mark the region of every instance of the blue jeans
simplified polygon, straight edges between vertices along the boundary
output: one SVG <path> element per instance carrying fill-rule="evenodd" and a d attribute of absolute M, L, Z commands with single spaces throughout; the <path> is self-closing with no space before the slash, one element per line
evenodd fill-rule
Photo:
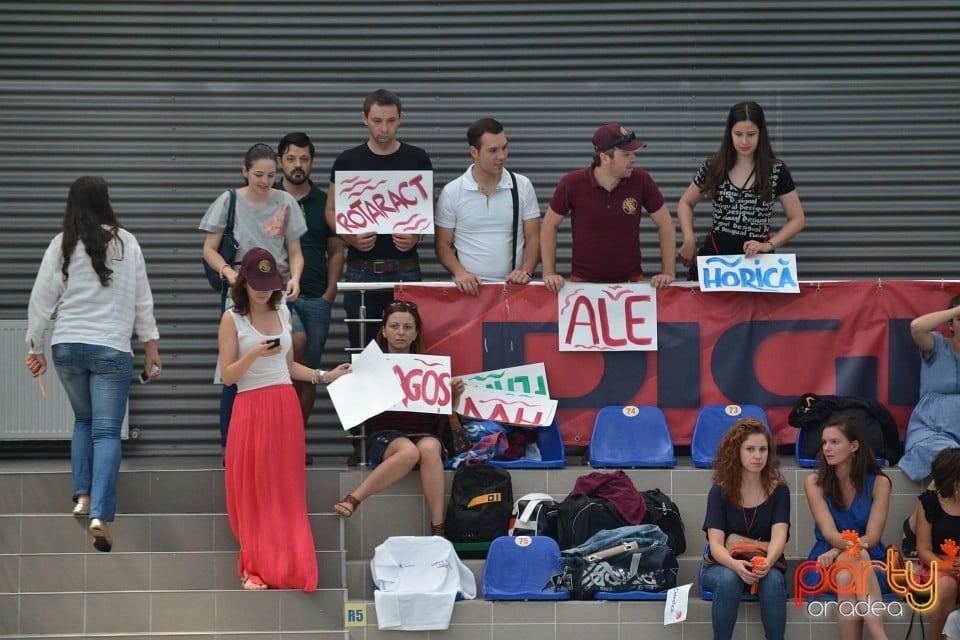
<path fill-rule="evenodd" d="M 715 640 L 727 640 L 732 637 L 737 619 L 741 597 L 746 589 L 746 585 L 734 571 L 722 565 L 716 564 L 703 568 L 700 581 L 702 587 L 713 592 L 712 615 L 713 636 Z M 783 572 L 772 568 L 765 577 L 760 580 L 758 593 L 760 605 L 761 620 L 767 640 L 782 640 L 785 634 L 786 618 L 785 578 Z"/>
<path fill-rule="evenodd" d="M 68 397 L 75 417 L 71 448 L 74 501 L 77 495 L 86 494 L 91 495 L 90 516 L 110 522 L 114 520 L 117 500 L 117 480 L 121 458 L 121 431 L 126 409 L 132 372 L 132 354 L 107 347 L 77 343 L 60 343 L 52 346 L 52 354 L 57 374 Z"/>
<path fill-rule="evenodd" d="M 384 310 L 394 298 L 393 290 L 389 289 L 381 290 L 365 291 L 363 295 L 364 305 L 366 309 L 366 318 L 377 321 L 370 323 L 364 323 L 364 339 L 361 345 L 359 323 L 348 323 L 348 333 L 351 348 L 364 348 L 376 335 L 377 325 L 382 318 Z M 396 282 L 400 281 L 409 282 L 419 281 L 423 278 L 419 266 L 413 270 L 390 273 L 372 273 L 356 268 L 346 267 L 343 282 Z M 349 291 L 344 293 L 344 306 L 346 318 L 351 319 L 360 318 L 361 292 Z"/>
<path fill-rule="evenodd" d="M 331 304 L 321 297 L 311 298 L 300 295 L 296 300 L 287 303 L 291 313 L 291 320 L 294 333 L 305 332 L 307 341 L 306 354 L 306 362 L 302 363 L 311 368 L 320 368 L 329 329 L 332 309 Z"/>

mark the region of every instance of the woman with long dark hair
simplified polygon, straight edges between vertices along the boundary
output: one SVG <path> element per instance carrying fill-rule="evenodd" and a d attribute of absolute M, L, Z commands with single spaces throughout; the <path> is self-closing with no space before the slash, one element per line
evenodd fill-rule
<path fill-rule="evenodd" d="M 815 521 L 815 543 L 807 559 L 816 561 L 825 569 L 834 565 L 843 569 L 833 569 L 837 584 L 847 585 L 865 575 L 867 583 L 854 585 L 852 593 L 838 593 L 838 601 L 867 602 L 867 615 L 837 615 L 839 637 L 843 640 L 856 640 L 862 637 L 863 626 L 868 628 L 874 640 L 886 639 L 882 616 L 873 611 L 869 604 L 882 601 L 882 594 L 890 592 L 884 572 L 865 572 L 861 570 L 863 563 L 885 560 L 885 548 L 881 536 L 887 520 L 891 490 L 891 480 L 881 471 L 863 428 L 850 416 L 840 416 L 827 421 L 823 427 L 821 437 L 822 447 L 818 457 L 820 464 L 818 472 L 805 477 L 804 487 L 809 507 Z M 855 531 L 859 537 L 859 553 L 854 556 L 848 555 L 855 542 L 842 537 L 842 531 Z M 855 612 L 862 609 L 855 606 L 851 610 Z"/>
<path fill-rule="evenodd" d="M 126 412 L 132 368 L 131 335 L 135 333 L 144 344 L 144 372 L 149 379 L 155 379 L 163 371 L 156 342 L 159 336 L 153 312 L 153 301 L 142 253 L 135 237 L 122 228 L 112 208 L 108 186 L 101 176 L 84 176 L 70 186 L 61 232 L 48 244 L 29 301 L 26 366 L 36 378 L 47 369 L 44 353 L 44 330 L 56 314 L 51 340 L 53 362 L 75 415 L 71 445 L 74 515 L 89 518 L 89 527 L 96 550 L 111 551 L 112 540 L 107 523 L 114 521 L 117 499 L 117 480 L 121 458 L 121 429 Z"/>
<path fill-rule="evenodd" d="M 761 619 L 767 640 L 783 640 L 786 625 L 785 572 L 775 565 L 783 565 L 783 553 L 788 538 L 790 523 L 790 498 L 789 489 L 775 462 L 775 444 L 767 427 L 756 418 L 744 418 L 737 421 L 720 442 L 713 464 L 713 485 L 708 493 L 706 513 L 703 528 L 707 535 L 708 551 L 701 577 L 701 587 L 713 592 L 712 615 L 713 637 L 718 640 L 730 640 L 734 631 L 742 593 L 755 585 L 760 602 Z M 732 534 L 754 541 L 764 548 L 762 564 L 738 557 L 727 547 Z"/>
<path fill-rule="evenodd" d="M 219 333 L 219 357 L 224 384 L 237 384 L 238 390 L 230 425 L 231 435 L 227 443 L 225 462 L 225 484 L 229 522 L 240 547 L 237 572 L 244 589 L 283 588 L 315 591 L 318 575 L 313 538 L 308 518 L 306 498 L 306 476 L 303 464 L 305 447 L 302 415 L 292 380 L 326 384 L 351 370 L 346 363 L 330 371 L 314 370 L 293 361 L 289 309 L 282 303 L 284 283 L 272 253 L 256 246 L 246 252 L 231 290 L 234 306 L 222 316 Z"/>
<path fill-rule="evenodd" d="M 955 544 L 960 543 L 960 446 L 940 450 L 933 461 L 931 467 L 931 476 L 935 489 L 925 491 L 920 495 L 916 526 L 917 554 L 922 566 L 922 575 L 917 579 L 922 585 L 930 579 L 930 566 L 935 560 L 938 565 L 937 600 L 930 614 L 931 638 L 940 638 L 944 630 L 947 617 L 956 605 L 960 580 L 960 569 L 957 557 L 950 564 L 945 546 L 950 540 Z"/>
<path fill-rule="evenodd" d="M 678 255 L 685 265 L 694 267 L 698 253 L 694 227 L 694 208 L 706 196 L 713 201 L 713 217 L 711 229 L 698 255 L 719 255 L 742 254 L 751 257 L 758 253 L 773 252 L 788 243 L 805 226 L 805 216 L 791 175 L 785 164 L 776 157 L 772 148 L 762 107 L 754 102 L 739 102 L 730 109 L 719 150 L 702 163 L 697 173 L 678 203 L 677 211 L 683 239 Z M 770 225 L 775 200 L 783 207 L 787 223 L 773 234 Z"/>

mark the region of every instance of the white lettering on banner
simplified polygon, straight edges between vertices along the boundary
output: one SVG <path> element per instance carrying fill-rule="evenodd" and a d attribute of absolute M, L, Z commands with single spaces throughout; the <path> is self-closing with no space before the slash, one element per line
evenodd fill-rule
<path fill-rule="evenodd" d="M 380 234 L 404 233 L 409 234 L 433 234 L 433 180 L 431 171 L 337 171 L 335 177 L 335 220 L 337 233 L 354 234 L 373 232 Z"/>
<path fill-rule="evenodd" d="M 393 411 L 417 412 L 441 414 L 450 412 L 452 400 L 450 357 L 422 354 L 383 354 L 387 361 L 391 364 L 393 371 L 400 383 L 404 393 L 404 399 L 389 409 Z"/>
<path fill-rule="evenodd" d="M 799 293 L 795 254 L 759 254 L 749 259 L 742 255 L 712 256 L 698 256 L 697 260 L 701 290 L 706 292 L 711 291 L 734 291 L 784 293 Z"/>
<path fill-rule="evenodd" d="M 656 351 L 657 345 L 656 289 L 645 283 L 635 283 L 620 285 L 576 283 L 567 282 L 558 294 L 559 345 L 560 351 Z"/>

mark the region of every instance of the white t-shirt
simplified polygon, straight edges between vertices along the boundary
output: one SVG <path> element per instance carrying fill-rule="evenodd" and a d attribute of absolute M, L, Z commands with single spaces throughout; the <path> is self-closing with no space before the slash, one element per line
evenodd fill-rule
<path fill-rule="evenodd" d="M 371 560 L 371 573 L 377 589 L 374 594 L 379 629 L 404 630 L 444 630 L 448 628 L 457 594 L 461 594 L 466 599 L 474 599 L 476 595 L 476 580 L 470 569 L 463 564 L 449 541 L 439 536 L 392 536 L 376 547 L 374 556 Z"/>
<path fill-rule="evenodd" d="M 516 258 L 516 268 L 520 268 L 525 244 L 521 221 L 517 229 L 511 229 L 513 220 L 512 181 L 508 172 L 504 170 L 495 191 L 489 197 L 482 193 L 472 174 L 473 164 L 464 174 L 446 185 L 438 198 L 435 217 L 435 226 L 454 230 L 454 245 L 461 263 L 466 270 L 482 279 L 502 281 L 512 270 L 510 251 L 514 233 L 517 237 Z M 520 221 L 540 218 L 540 210 L 535 191 L 529 179 L 515 172 L 518 190 Z"/>

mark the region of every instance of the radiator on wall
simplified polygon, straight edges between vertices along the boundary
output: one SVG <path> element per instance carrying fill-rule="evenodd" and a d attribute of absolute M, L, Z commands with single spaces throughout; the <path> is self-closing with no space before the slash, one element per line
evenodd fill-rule
<path fill-rule="evenodd" d="M 46 349 L 47 371 L 42 379 L 48 395 L 43 398 L 38 384 L 24 365 L 26 354 L 25 338 L 27 326 L 27 320 L 0 320 L 0 370 L 4 371 L 3 380 L 0 384 L 0 440 L 55 440 L 71 438 L 74 418 L 69 402 L 54 369 L 49 344 Z M 124 420 L 121 437 L 126 439 L 128 431 L 128 414 Z"/>

